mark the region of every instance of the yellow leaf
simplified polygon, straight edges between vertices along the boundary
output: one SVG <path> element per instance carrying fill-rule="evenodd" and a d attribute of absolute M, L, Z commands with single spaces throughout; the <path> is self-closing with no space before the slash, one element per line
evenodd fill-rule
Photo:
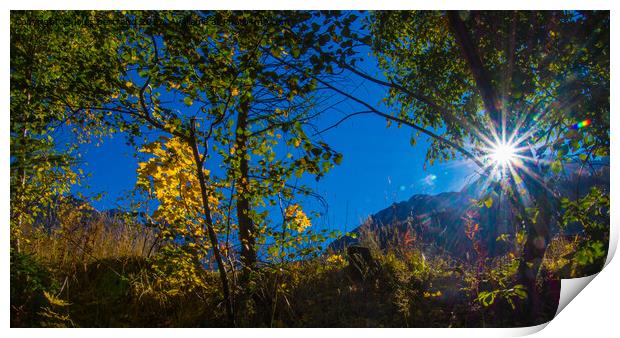
<path fill-rule="evenodd" d="M 487 208 L 491 208 L 493 204 L 493 200 L 492 197 L 488 197 L 484 202 L 484 203 Z"/>
<path fill-rule="evenodd" d="M 515 181 L 516 184 L 521 184 L 523 182 L 520 176 L 518 175 L 514 175 L 513 177 Z"/>
<path fill-rule="evenodd" d="M 45 291 L 43 292 L 45 297 L 49 302 L 50 304 L 58 306 L 67 306 L 71 304 L 51 294 L 46 291 Z"/>
<path fill-rule="evenodd" d="M 238 88 L 234 87 L 233 89 L 232 87 L 231 94 L 232 96 L 236 96 L 239 95 L 239 91 Z"/>

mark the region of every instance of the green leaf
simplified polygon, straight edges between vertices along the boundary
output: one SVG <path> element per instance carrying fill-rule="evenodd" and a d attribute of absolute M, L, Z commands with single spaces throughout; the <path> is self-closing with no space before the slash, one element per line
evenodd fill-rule
<path fill-rule="evenodd" d="M 337 153 L 334 157 L 334 162 L 336 165 L 340 165 L 342 163 L 343 155 L 339 153 Z"/>
<path fill-rule="evenodd" d="M 278 252 L 278 247 L 274 246 L 270 246 L 267 251 L 270 256 L 275 256 L 273 257 L 277 256 Z"/>
<path fill-rule="evenodd" d="M 187 106 L 191 106 L 193 104 L 193 100 L 188 96 L 186 96 L 183 101 Z"/>
<path fill-rule="evenodd" d="M 521 299 L 526 299 L 527 297 L 527 292 L 525 288 L 522 284 L 518 284 L 514 287 L 513 291 L 515 295 Z"/>
<path fill-rule="evenodd" d="M 559 174 L 562 170 L 562 165 L 561 161 L 557 160 L 551 163 L 551 169 L 555 174 Z"/>
<path fill-rule="evenodd" d="M 481 291 L 478 296 L 477 299 L 483 306 L 487 307 L 493 304 L 496 297 L 496 292 Z"/>
<path fill-rule="evenodd" d="M 504 241 L 505 242 L 509 240 L 509 234 L 503 233 L 504 234 L 500 234 L 496 239 L 497 242 L 502 241 Z"/>
<path fill-rule="evenodd" d="M 332 165 L 330 162 L 323 162 L 322 165 L 323 172 L 326 173 L 328 172 Z"/>
<path fill-rule="evenodd" d="M 300 49 L 296 46 L 294 46 L 291 50 L 291 55 L 295 58 L 299 58 L 300 54 Z"/>
<path fill-rule="evenodd" d="M 313 148 L 312 150 L 311 148 L 311 153 L 312 151 L 313 155 L 318 156 L 322 153 L 322 149 L 320 148 Z"/>

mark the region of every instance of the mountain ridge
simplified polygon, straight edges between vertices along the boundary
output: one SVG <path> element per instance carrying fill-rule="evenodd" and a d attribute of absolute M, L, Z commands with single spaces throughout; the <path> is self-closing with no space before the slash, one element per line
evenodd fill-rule
<path fill-rule="evenodd" d="M 422 194 L 415 194 L 405 201 L 396 202 L 372 215 L 351 232 L 356 238 L 345 236 L 330 243 L 329 248 L 333 250 L 341 250 L 350 245 L 361 244 L 360 237 L 372 238 L 379 249 L 385 249 L 393 245 L 410 245 L 416 243 L 433 250 L 447 252 L 454 256 L 469 255 L 474 251 L 471 238 L 468 237 L 468 220 L 475 222 L 479 237 L 484 242 L 491 255 L 498 255 L 506 252 L 512 244 L 496 240 L 499 235 L 515 236 L 519 229 L 516 219 L 516 212 L 509 209 L 506 197 L 501 195 L 494 197 L 495 205 L 486 208 L 476 203 L 484 191 L 488 192 L 489 187 L 482 178 L 464 186 L 460 191 L 442 192 L 434 195 Z M 603 166 L 591 172 L 579 172 L 573 168 L 567 171 L 567 176 L 552 185 L 557 197 L 568 197 L 572 199 L 583 196 L 593 186 L 601 186 L 609 188 L 609 166 Z M 570 228 L 567 232 L 578 232 L 580 229 Z M 559 230 L 553 227 L 554 233 Z"/>

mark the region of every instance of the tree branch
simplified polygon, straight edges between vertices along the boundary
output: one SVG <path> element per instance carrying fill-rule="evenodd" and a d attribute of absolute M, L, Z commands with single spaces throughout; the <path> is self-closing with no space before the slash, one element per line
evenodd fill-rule
<path fill-rule="evenodd" d="M 313 136 L 315 136 L 323 133 L 331 129 L 335 128 L 343 122 L 348 119 L 354 116 L 365 114 L 375 114 L 375 112 L 373 111 L 368 110 L 366 111 L 362 111 L 354 113 L 349 114 L 344 117 L 334 124 L 320 131 L 316 132 Z"/>
<path fill-rule="evenodd" d="M 353 67 L 341 62 L 340 67 L 344 68 L 365 79 L 380 85 L 396 89 L 427 105 L 439 113 L 443 115 L 449 119 L 454 119 L 459 120 L 459 118 L 451 114 L 448 116 L 444 115 L 450 110 L 437 104 L 430 98 L 422 94 L 416 93 L 400 85 L 390 81 L 390 82 L 380 80 L 365 73 Z"/>
<path fill-rule="evenodd" d="M 396 122 L 406 125 L 427 135 L 457 150 L 472 161 L 482 169 L 486 169 L 486 166 L 471 153 L 462 147 L 447 139 L 411 122 L 382 112 L 373 107 L 364 101 L 354 96 L 339 89 L 324 81 L 317 79 L 318 83 L 319 82 L 328 88 L 360 104 L 366 107 L 371 112 L 377 115 Z"/>

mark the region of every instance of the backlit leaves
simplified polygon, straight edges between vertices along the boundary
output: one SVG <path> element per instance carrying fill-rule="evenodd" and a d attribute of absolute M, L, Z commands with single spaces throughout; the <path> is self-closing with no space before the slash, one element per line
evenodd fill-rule
<path fill-rule="evenodd" d="M 140 151 L 151 156 L 149 159 L 138 164 L 138 179 L 137 186 L 145 191 L 158 201 L 159 205 L 152 215 L 153 219 L 166 228 L 171 239 L 180 236 L 186 240 L 191 238 L 201 243 L 201 245 L 206 245 L 206 235 L 202 228 L 202 202 L 198 179 L 195 173 L 195 167 L 190 146 L 181 139 L 175 137 L 169 138 L 162 138 L 146 145 Z M 208 196 L 209 202 L 213 210 L 217 210 L 219 203 L 219 198 L 213 194 Z M 204 170 L 205 176 L 209 178 L 209 170 Z"/>
<path fill-rule="evenodd" d="M 309 219 L 298 204 L 293 204 L 286 208 L 285 213 L 285 222 L 287 222 L 289 228 L 296 231 L 301 232 L 312 225 Z"/>

